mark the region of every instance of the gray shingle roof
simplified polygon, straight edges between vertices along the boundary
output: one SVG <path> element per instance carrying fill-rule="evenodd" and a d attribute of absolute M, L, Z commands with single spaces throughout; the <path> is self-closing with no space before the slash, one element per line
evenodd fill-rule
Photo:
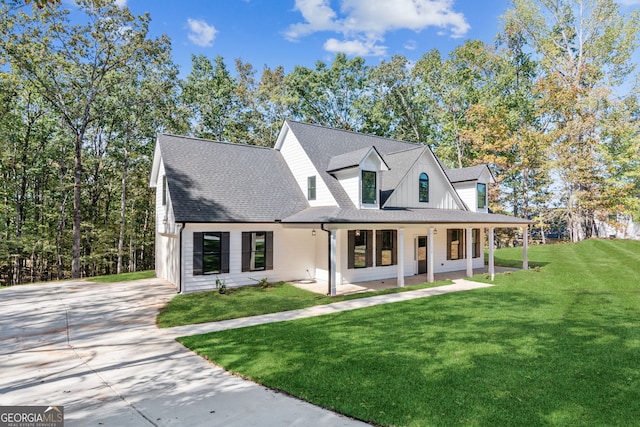
<path fill-rule="evenodd" d="M 167 175 L 167 182 L 176 221 L 181 222 L 270 222 L 287 217 L 308 207 L 306 199 L 293 177 L 280 152 L 272 149 L 245 145 L 216 142 L 194 138 L 160 134 L 157 139 Z"/>
<path fill-rule="evenodd" d="M 335 156 L 331 158 L 327 167 L 327 172 L 330 173 L 360 165 L 362 162 L 372 149 L 380 155 L 375 146 L 370 146 L 351 152 Z"/>
<path fill-rule="evenodd" d="M 532 221 L 499 214 L 479 213 L 461 210 L 443 209 L 364 209 L 328 207 L 311 207 L 282 220 L 286 223 L 419 223 L 442 224 L 466 223 L 487 224 L 520 224 L 524 225 L 534 223 Z"/>
<path fill-rule="evenodd" d="M 416 148 L 417 144 L 394 140 L 377 136 L 324 127 L 317 125 L 302 123 L 288 120 L 286 123 L 297 139 L 311 160 L 330 190 L 339 206 L 345 208 L 356 208 L 336 178 L 327 172 L 331 159 L 335 157 L 374 146 L 382 157 L 390 153 Z"/>
<path fill-rule="evenodd" d="M 444 169 L 449 179 L 453 183 L 457 182 L 472 181 L 477 180 L 488 166 L 482 164 L 474 166 L 456 169 Z"/>

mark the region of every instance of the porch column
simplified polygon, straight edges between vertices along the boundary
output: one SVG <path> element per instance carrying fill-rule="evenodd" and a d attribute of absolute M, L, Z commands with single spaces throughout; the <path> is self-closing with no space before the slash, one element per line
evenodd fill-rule
<path fill-rule="evenodd" d="M 528 268 L 528 225 L 524 227 L 523 228 L 523 270 L 527 270 Z"/>
<path fill-rule="evenodd" d="M 473 277 L 473 269 L 472 246 L 472 228 L 467 228 L 466 231 L 466 275 L 468 277 Z"/>
<path fill-rule="evenodd" d="M 404 269 L 404 229 L 401 228 L 397 230 L 398 237 L 397 240 L 398 247 L 397 250 L 397 287 L 404 287 L 405 285 L 404 278 L 405 274 Z"/>
<path fill-rule="evenodd" d="M 337 230 L 330 230 L 329 241 L 330 239 L 329 247 L 330 251 L 329 258 L 330 260 L 329 271 L 330 277 L 329 275 L 330 296 L 336 296 L 337 274 Z"/>
<path fill-rule="evenodd" d="M 495 274 L 494 251 L 494 244 L 495 246 L 494 237 L 494 232 L 495 228 L 490 226 L 489 231 L 488 238 L 489 250 L 488 271 L 491 276 L 491 279 L 493 282 Z"/>
<path fill-rule="evenodd" d="M 434 227 L 430 227 L 428 232 L 427 255 L 427 281 L 432 284 L 435 280 L 434 279 L 434 239 L 435 231 Z"/>

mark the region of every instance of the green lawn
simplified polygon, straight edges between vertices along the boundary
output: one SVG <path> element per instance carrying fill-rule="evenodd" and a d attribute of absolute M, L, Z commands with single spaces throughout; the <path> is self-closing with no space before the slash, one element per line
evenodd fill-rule
<path fill-rule="evenodd" d="M 91 282 L 104 283 L 109 283 L 130 281 L 142 279 L 153 278 L 155 277 L 155 271 L 151 270 L 137 272 L 116 274 L 100 276 L 89 277 L 84 280 Z"/>
<path fill-rule="evenodd" d="M 220 294 L 216 291 L 211 291 L 180 295 L 176 295 L 160 312 L 157 321 L 158 327 L 168 327 L 217 321 L 297 309 L 366 297 L 401 292 L 452 283 L 449 280 L 432 283 L 427 283 L 399 288 L 393 288 L 372 292 L 368 292 L 332 297 L 314 293 L 296 287 L 288 283 L 277 283 L 265 288 L 255 286 L 236 288 L 228 288 L 226 294 Z"/>
<path fill-rule="evenodd" d="M 179 339 L 183 344 L 230 371 L 324 407 L 380 425 L 415 426 L 438 425 L 504 426 L 515 425 L 627 426 L 638 425 L 640 415 L 640 242 L 592 240 L 576 244 L 531 247 L 530 259 L 543 266 L 537 271 L 531 270 L 496 276 L 495 287 L 379 306 L 318 317 L 233 330 Z M 521 248 L 497 251 L 501 259 L 517 259 Z"/>

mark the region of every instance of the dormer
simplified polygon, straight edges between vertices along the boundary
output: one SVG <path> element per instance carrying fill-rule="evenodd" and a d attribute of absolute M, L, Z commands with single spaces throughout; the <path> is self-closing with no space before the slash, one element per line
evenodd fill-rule
<path fill-rule="evenodd" d="M 447 170 L 447 175 L 461 198 L 472 212 L 488 213 L 488 185 L 495 182 L 493 175 L 487 166 L 483 164 L 471 167 L 457 169 Z"/>
<path fill-rule="evenodd" d="M 373 145 L 362 149 L 332 157 L 326 171 L 336 178 L 355 206 L 360 209 L 380 209 L 380 201 L 381 173 L 390 169 L 378 151 Z"/>

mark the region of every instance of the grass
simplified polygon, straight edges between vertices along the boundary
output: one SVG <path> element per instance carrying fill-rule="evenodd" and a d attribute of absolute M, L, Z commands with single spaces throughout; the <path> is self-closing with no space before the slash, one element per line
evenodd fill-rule
<path fill-rule="evenodd" d="M 330 297 L 298 288 L 289 283 L 277 283 L 265 288 L 254 286 L 227 289 L 226 294 L 220 294 L 216 291 L 211 291 L 180 295 L 176 295 L 160 312 L 157 321 L 158 327 L 168 327 L 224 320 L 298 309 L 341 301 L 400 292 L 436 286 L 451 283 L 449 280 L 432 283 L 427 283 L 399 288 L 390 288 L 385 290 Z"/>
<path fill-rule="evenodd" d="M 91 282 L 102 283 L 109 283 L 131 281 L 143 279 L 154 278 L 155 276 L 155 271 L 151 270 L 146 271 L 142 271 L 138 272 L 115 274 L 101 276 L 89 277 L 84 280 Z"/>
<path fill-rule="evenodd" d="M 544 266 L 539 269 L 495 276 L 498 286 L 305 319 L 181 338 L 184 345 L 231 371 L 273 388 L 341 413 L 376 424 L 402 426 L 456 425 L 475 426 L 498 425 L 627 426 L 638 425 L 640 408 L 640 242 L 591 240 L 576 244 L 530 247 L 530 258 Z M 497 251 L 501 259 L 516 259 L 520 253 L 520 248 Z"/>

